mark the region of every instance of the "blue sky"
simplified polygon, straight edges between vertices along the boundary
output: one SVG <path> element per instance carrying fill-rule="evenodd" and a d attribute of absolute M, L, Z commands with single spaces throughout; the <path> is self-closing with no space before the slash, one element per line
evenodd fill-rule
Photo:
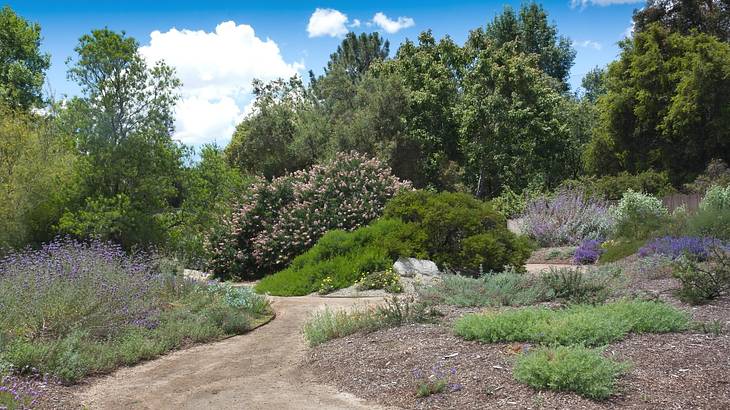
<path fill-rule="evenodd" d="M 250 102 L 250 81 L 253 77 L 268 79 L 314 70 L 318 74 L 341 40 L 340 34 L 346 30 L 361 31 L 380 31 L 391 43 L 391 55 L 405 38 L 415 39 L 420 31 L 431 29 L 438 38 L 447 34 L 459 43 L 463 43 L 471 29 L 485 25 L 508 4 L 518 9 L 521 1 L 466 1 L 454 2 L 427 0 L 415 1 L 287 1 L 283 2 L 156 0 L 137 1 L 75 0 L 12 0 L 7 3 L 23 17 L 42 24 L 43 48 L 52 55 L 52 65 L 48 74 L 48 86 L 57 96 L 78 94 L 78 88 L 66 79 L 66 59 L 71 57 L 79 36 L 93 29 L 106 26 L 114 30 L 124 30 L 139 41 L 147 58 L 153 60 L 163 58 L 176 67 L 183 80 L 182 100 L 178 107 L 176 137 L 186 143 L 195 145 L 213 141 L 224 144 L 229 140 L 234 126 L 245 113 Z M 550 0 L 542 3 L 561 33 L 573 40 L 577 55 L 570 82 L 577 88 L 583 75 L 594 66 L 606 64 L 616 58 L 618 51 L 617 43 L 630 29 L 632 12 L 643 5 L 642 0 Z"/>

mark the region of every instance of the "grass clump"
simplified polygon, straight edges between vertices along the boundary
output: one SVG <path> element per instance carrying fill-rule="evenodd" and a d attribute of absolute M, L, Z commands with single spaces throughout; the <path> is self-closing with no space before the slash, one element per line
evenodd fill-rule
<path fill-rule="evenodd" d="M 616 379 L 628 370 L 628 365 L 624 363 L 618 363 L 603 356 L 599 350 L 592 349 L 581 346 L 541 347 L 520 356 L 515 363 L 514 372 L 515 379 L 534 388 L 562 391 L 571 391 L 588 398 L 600 400 L 608 398 L 614 392 Z"/>
<path fill-rule="evenodd" d="M 572 303 L 594 304 L 606 301 L 612 294 L 623 277 L 621 269 L 616 267 L 598 267 L 600 268 L 589 269 L 584 271 L 578 268 L 552 268 L 541 273 L 540 277 L 543 284 L 552 298 L 566 301 Z"/>
<path fill-rule="evenodd" d="M 41 250 L 11 255 L 0 263 L 0 349 L 0 363 L 7 363 L 12 374 L 48 374 L 70 384 L 90 374 L 109 372 L 117 367 L 152 358 L 191 343 L 212 341 L 230 335 L 243 333 L 270 317 L 271 313 L 267 300 L 245 288 L 239 289 L 221 285 L 206 285 L 195 283 L 174 275 L 159 273 L 159 266 L 152 255 L 127 255 L 117 247 L 100 242 L 83 243 L 67 240 L 47 244 Z"/>
<path fill-rule="evenodd" d="M 304 336 L 310 346 L 315 346 L 330 340 L 350 335 L 359 332 L 369 332 L 410 323 L 419 323 L 431 321 L 435 313 L 422 304 L 415 302 L 411 299 L 399 299 L 394 296 L 378 306 L 366 308 L 357 308 L 350 310 L 332 310 L 327 308 L 314 314 L 303 326 Z"/>
<path fill-rule="evenodd" d="M 534 307 L 482 314 L 467 315 L 456 321 L 454 329 L 456 334 L 468 340 L 477 340 L 485 342 L 530 342 L 548 344 L 598 346 L 621 340 L 629 333 L 664 333 L 685 330 L 688 325 L 688 318 L 685 313 L 663 303 L 651 301 L 623 300 L 603 305 L 576 305 L 560 310 Z"/>
<path fill-rule="evenodd" d="M 549 299 L 549 296 L 538 280 L 528 275 L 511 272 L 493 274 L 486 274 L 479 278 L 473 278 L 456 275 L 444 275 L 441 281 L 435 284 L 418 288 L 419 294 L 423 300 L 436 304 L 442 304 L 464 307 L 509 306 L 518 306 L 527 305 Z"/>

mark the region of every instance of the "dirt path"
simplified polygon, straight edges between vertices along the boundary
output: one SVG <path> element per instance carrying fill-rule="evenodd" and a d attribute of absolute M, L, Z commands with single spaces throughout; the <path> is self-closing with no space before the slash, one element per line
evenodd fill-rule
<path fill-rule="evenodd" d="M 274 298 L 273 307 L 278 316 L 272 322 L 248 334 L 234 337 L 217 343 L 199 346 L 170 354 L 159 359 L 129 368 L 122 369 L 90 385 L 79 392 L 79 400 L 90 409 L 314 409 L 376 409 L 381 407 L 369 404 L 349 394 L 337 392 L 334 388 L 310 382 L 299 366 L 307 351 L 299 329 L 311 312 L 324 306 L 347 307 L 359 304 L 376 303 L 377 299 L 325 298 L 308 297 Z"/>

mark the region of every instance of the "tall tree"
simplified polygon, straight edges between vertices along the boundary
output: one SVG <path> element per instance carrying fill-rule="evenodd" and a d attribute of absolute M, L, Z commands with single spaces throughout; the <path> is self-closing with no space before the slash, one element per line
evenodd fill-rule
<path fill-rule="evenodd" d="M 183 149 L 172 140 L 174 107 L 180 82 L 175 76 L 172 68 L 161 61 L 150 67 L 138 52 L 139 45 L 134 39 L 107 29 L 100 29 L 81 37 L 76 48 L 77 58 L 70 61 L 69 77 L 81 86 L 83 96 L 70 101 L 61 119 L 75 136 L 77 147 L 85 159 L 85 172 L 86 206 L 66 215 L 62 222 L 65 230 L 79 235 L 98 234 L 122 242 L 125 246 L 160 241 L 165 229 L 159 223 L 159 215 L 168 209 L 178 195 L 175 181 L 181 167 Z"/>
<path fill-rule="evenodd" d="M 25 109 L 40 106 L 42 102 L 42 88 L 45 78 L 45 71 L 49 68 L 50 55 L 40 52 L 41 34 L 41 27 L 36 23 L 31 23 L 16 14 L 8 5 L 0 9 L 0 103 L 10 107 Z"/>
<path fill-rule="evenodd" d="M 646 5 L 641 9 L 635 11 L 633 18 L 635 25 L 634 30 L 639 33 L 648 29 L 654 23 L 658 23 L 673 32 L 687 35 L 693 32 L 705 33 L 716 37 L 725 42 L 730 42 L 730 1 L 726 0 L 648 0 Z"/>
<path fill-rule="evenodd" d="M 568 90 L 569 86 L 567 82 L 570 69 L 573 65 L 576 53 L 570 40 L 563 36 L 559 36 L 556 25 L 549 22 L 547 14 L 542 6 L 532 2 L 521 6 L 518 15 L 511 7 L 506 6 L 502 14 L 495 17 L 493 21 L 488 24 L 485 29 L 479 28 L 472 33 L 468 41 L 471 47 L 478 48 L 480 44 L 485 44 L 485 38 L 489 38 L 494 45 L 499 46 L 512 42 L 516 45 L 515 50 L 521 53 L 534 54 L 538 55 L 538 67 L 559 82 L 564 90 Z"/>
<path fill-rule="evenodd" d="M 600 96 L 606 93 L 606 83 L 605 85 L 606 69 L 599 67 L 595 67 L 584 76 L 581 82 L 581 88 L 583 89 L 583 93 L 582 97 L 592 103 L 596 102 Z"/>
<path fill-rule="evenodd" d="M 610 174 L 622 171 L 637 172 L 651 169 L 668 172 L 675 187 L 694 179 L 711 159 L 717 158 L 729 161 L 730 154 L 730 45 L 708 34 L 682 35 L 656 23 L 621 43 L 621 58 L 610 65 L 606 76 L 607 93 L 599 99 L 600 122 L 586 155 L 587 167 L 596 174 Z"/>
<path fill-rule="evenodd" d="M 371 33 L 361 33 L 359 36 L 352 32 L 348 32 L 334 54 L 331 54 L 324 73 L 328 73 L 341 68 L 348 76 L 354 79 L 361 78 L 374 62 L 385 60 L 389 54 L 389 41 L 383 39 L 377 32 Z"/>

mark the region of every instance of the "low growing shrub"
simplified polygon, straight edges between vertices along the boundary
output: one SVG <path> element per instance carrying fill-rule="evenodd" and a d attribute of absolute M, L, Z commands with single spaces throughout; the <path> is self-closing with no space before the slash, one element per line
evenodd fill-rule
<path fill-rule="evenodd" d="M 439 283 L 417 288 L 421 300 L 434 304 L 444 304 L 463 307 L 508 306 L 523 306 L 551 299 L 551 297 L 540 281 L 531 276 L 512 272 L 486 274 L 479 278 L 473 278 L 456 275 L 444 275 Z"/>
<path fill-rule="evenodd" d="M 573 255 L 572 261 L 578 265 L 587 265 L 596 263 L 604 250 L 601 246 L 601 241 L 590 239 L 589 240 L 585 240 L 578 246 Z"/>
<path fill-rule="evenodd" d="M 537 241 L 540 246 L 578 245 L 581 241 L 589 239 L 597 240 L 608 236 L 611 231 L 613 223 L 606 203 L 600 200 L 588 198 L 574 191 L 563 190 L 550 197 L 542 196 L 529 203 L 522 217 L 523 229 L 525 234 Z"/>
<path fill-rule="evenodd" d="M 700 304 L 730 292 L 730 246 L 718 244 L 710 247 L 705 262 L 696 258 L 684 257 L 677 260 L 674 267 L 673 274 L 681 283 L 678 295 L 682 300 L 692 304 Z"/>
<path fill-rule="evenodd" d="M 632 239 L 645 239 L 658 230 L 668 221 L 668 210 L 659 199 L 650 195 L 629 190 L 623 196 L 616 206 L 611 207 L 611 213 L 615 221 L 615 236 L 619 238 Z"/>
<path fill-rule="evenodd" d="M 286 267 L 293 258 L 310 248 L 330 229 L 352 230 L 362 226 L 380 216 L 386 201 L 400 191 L 409 188 L 410 184 L 399 181 L 383 162 L 354 153 L 337 155 L 331 162 L 268 181 L 262 181 L 253 185 L 248 193 L 230 215 L 223 221 L 222 228 L 210 236 L 207 246 L 211 254 L 210 269 L 214 276 L 222 279 L 259 277 Z"/>
<path fill-rule="evenodd" d="M 641 239 L 628 240 L 624 239 L 620 239 L 616 240 L 611 240 L 603 242 L 601 246 L 603 250 L 599 258 L 598 263 L 603 264 L 615 262 L 637 253 L 639 250 L 646 242 L 645 240 Z"/>
<path fill-rule="evenodd" d="M 639 257 L 647 257 L 653 255 L 661 255 L 671 260 L 675 260 L 684 256 L 694 260 L 703 261 L 707 259 L 710 254 L 711 249 L 718 246 L 722 246 L 722 242 L 716 239 L 711 238 L 689 237 L 669 237 L 657 238 L 648 242 L 646 245 L 639 249 Z"/>
<path fill-rule="evenodd" d="M 604 305 L 575 305 L 561 310 L 533 307 L 516 309 L 494 313 L 466 315 L 455 322 L 454 327 L 456 334 L 468 340 L 477 340 L 490 343 L 505 342 L 531 342 L 545 344 L 599 346 L 621 340 L 631 332 L 638 333 L 663 333 L 684 330 L 688 325 L 688 318 L 686 314 L 664 303 L 650 301 L 622 300 Z"/>
<path fill-rule="evenodd" d="M 382 272 L 364 273 L 357 282 L 357 288 L 360 290 L 383 289 L 390 293 L 401 293 L 403 290 L 399 275 L 394 272 L 392 268 L 388 268 Z"/>
<path fill-rule="evenodd" d="M 603 356 L 601 351 L 580 346 L 558 346 L 556 347 L 540 347 L 517 358 L 514 369 L 514 375 L 515 379 L 536 389 L 544 390 L 571 391 L 588 398 L 599 400 L 606 399 L 614 393 L 616 379 L 628 370 L 629 365 L 625 363 L 618 363 Z"/>
<path fill-rule="evenodd" d="M 303 329 L 304 336 L 310 346 L 314 346 L 336 338 L 344 337 L 359 332 L 370 332 L 386 328 L 398 326 L 410 323 L 416 323 L 427 322 L 433 319 L 434 313 L 424 305 L 408 298 L 400 299 L 394 296 L 388 299 L 382 304 L 374 307 L 362 308 L 356 308 L 349 310 L 332 310 L 327 308 L 313 314 L 311 318 L 304 324 Z"/>
<path fill-rule="evenodd" d="M 556 299 L 561 299 L 573 303 L 591 303 L 589 304 L 601 303 L 608 299 L 617 285 L 622 273 L 619 268 L 598 268 L 584 271 L 576 268 L 551 268 L 541 273 L 540 277 L 544 286 L 552 297 Z"/>

